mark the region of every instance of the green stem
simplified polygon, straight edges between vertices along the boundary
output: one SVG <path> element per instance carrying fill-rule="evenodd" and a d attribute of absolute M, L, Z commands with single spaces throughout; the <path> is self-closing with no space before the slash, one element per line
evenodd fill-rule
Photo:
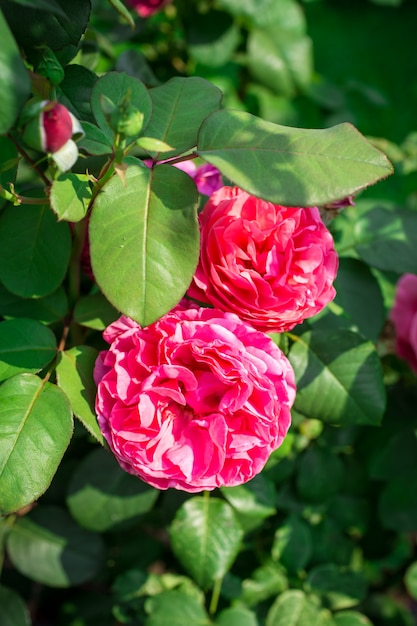
<path fill-rule="evenodd" d="M 214 615 L 217 610 L 220 594 L 222 583 L 223 578 L 218 578 L 220 579 L 216 579 L 213 588 L 212 595 L 209 608 L 209 613 L 211 616 Z M 204 492 L 207 493 L 209 492 Z"/>

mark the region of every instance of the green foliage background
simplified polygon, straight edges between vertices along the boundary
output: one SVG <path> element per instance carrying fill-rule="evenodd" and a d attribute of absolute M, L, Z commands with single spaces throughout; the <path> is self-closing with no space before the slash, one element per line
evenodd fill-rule
<path fill-rule="evenodd" d="M 0 589 L 0 626 L 209 626 L 412 626 L 417 620 L 417 424 L 415 375 L 393 354 L 393 334 L 388 319 L 397 280 L 405 272 L 417 273 L 417 55 L 409 54 L 414 41 L 417 7 L 413 0 L 177 0 L 145 22 L 126 9 L 121 1 L 0 0 L 0 86 L 0 184 L 5 191 L 0 211 L 0 381 L 0 543 L 3 564 Z M 122 471 L 104 447 L 94 416 L 93 366 L 99 349 L 105 348 L 100 332 L 118 316 L 115 307 L 147 325 L 168 310 L 186 290 L 198 253 L 196 206 L 203 201 L 185 174 L 167 166 L 157 166 L 152 177 L 139 158 L 179 156 L 196 147 L 198 157 L 219 167 L 226 178 L 265 198 L 285 204 L 322 204 L 359 191 L 355 206 L 344 209 L 330 225 L 340 257 L 336 299 L 323 313 L 276 340 L 294 365 L 298 389 L 290 433 L 259 476 L 246 485 L 199 496 L 172 491 L 159 492 Z M 31 90 L 21 50 L 29 67 L 37 68 L 38 43 L 49 45 L 66 71 L 55 96 L 81 120 L 86 134 L 79 144 L 82 156 L 71 172 L 57 177 L 48 189 L 49 204 L 14 203 L 12 182 L 20 195 L 37 200 L 46 180 L 18 154 L 12 139 L 19 139 L 18 115 Z M 130 89 L 145 116 L 145 129 L 127 138 L 136 146 L 126 159 L 128 192 L 119 176 L 99 178 L 106 193 L 99 194 L 86 172 L 97 177 L 116 143 L 100 104 L 102 94 L 115 102 Z M 76 282 L 86 211 L 93 199 L 90 229 L 92 262 L 100 289 L 85 276 Z M 121 264 L 130 291 L 122 288 L 109 251 L 125 237 L 125 226 L 136 235 Z M 156 263 L 144 272 L 143 244 L 146 231 Z M 293 161 L 284 147 L 300 141 L 306 157 Z M 283 145 L 274 143 L 274 161 L 260 149 L 274 136 L 283 135 Z M 388 154 L 395 174 L 371 187 L 390 170 L 376 147 Z M 325 154 L 329 169 L 317 179 L 316 171 Z M 251 156 L 240 135 L 243 128 L 250 135 Z M 367 142 L 349 126 L 332 128 L 348 121 L 371 141 Z M 179 247 L 168 245 L 163 232 L 172 233 Z M 330 129 L 315 135 L 297 129 Z M 61 344 L 64 329 L 70 333 L 64 350 Z M 216 145 L 214 130 L 220 130 L 221 143 Z M 68 221 L 77 222 L 72 237 Z"/>

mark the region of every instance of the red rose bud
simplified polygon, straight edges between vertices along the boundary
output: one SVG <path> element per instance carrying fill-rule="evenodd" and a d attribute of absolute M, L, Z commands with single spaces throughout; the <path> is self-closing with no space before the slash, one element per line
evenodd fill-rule
<path fill-rule="evenodd" d="M 78 139 L 84 135 L 80 122 L 70 113 L 66 107 L 56 101 L 43 101 L 41 102 L 31 102 L 29 108 L 22 114 L 21 122 L 24 126 L 23 139 L 28 146 L 36 150 L 50 153 L 54 161 L 62 171 L 68 171 L 78 158 L 78 148 L 72 139 Z"/>
<path fill-rule="evenodd" d="M 52 102 L 46 106 L 41 115 L 41 124 L 43 127 L 43 133 L 44 141 L 43 150 L 52 153 L 57 152 L 66 142 L 72 138 L 73 132 L 73 121 L 71 115 L 65 106 L 56 102 Z"/>

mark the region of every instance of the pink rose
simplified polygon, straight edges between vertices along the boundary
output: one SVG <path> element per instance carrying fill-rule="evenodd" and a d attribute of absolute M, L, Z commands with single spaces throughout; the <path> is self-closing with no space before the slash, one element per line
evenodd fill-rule
<path fill-rule="evenodd" d="M 208 163 L 198 166 L 196 166 L 192 160 L 175 163 L 174 166 L 188 174 L 194 181 L 197 187 L 199 193 L 209 196 L 214 192 L 223 187 L 223 182 L 221 174 L 217 168 Z"/>
<path fill-rule="evenodd" d="M 321 311 L 336 295 L 332 284 L 337 273 L 338 259 L 331 234 L 324 225 L 317 208 L 289 208 L 273 204 L 255 197 L 237 188 L 224 187 L 211 196 L 200 215 L 201 237 L 201 250 L 199 264 L 188 292 L 189 296 L 203 303 L 208 303 L 219 309 L 233 312 L 259 330 L 280 332 L 290 330 L 297 324 Z"/>
<path fill-rule="evenodd" d="M 145 18 L 150 16 L 156 13 L 162 9 L 170 0 L 127 0 L 128 5 L 129 5 L 137 12 L 139 16 Z"/>
<path fill-rule="evenodd" d="M 290 425 L 290 409 L 295 397 L 294 373 L 288 360 L 268 336 L 255 330 L 233 314 L 191 305 L 189 309 L 179 306 L 155 323 L 145 328 L 123 316 L 104 331 L 104 338 L 111 344 L 109 350 L 102 352 L 96 364 L 95 377 L 98 384 L 96 410 L 101 430 L 121 467 L 159 489 L 174 488 L 191 492 L 210 490 L 223 485 L 234 486 L 247 481 L 262 470 L 269 456 L 281 443 Z"/>
<path fill-rule="evenodd" d="M 390 316 L 395 328 L 396 334 L 396 350 L 399 357 L 405 359 L 413 370 L 417 373 L 417 276 L 412 274 L 405 274 L 398 280 L 394 304 Z"/>

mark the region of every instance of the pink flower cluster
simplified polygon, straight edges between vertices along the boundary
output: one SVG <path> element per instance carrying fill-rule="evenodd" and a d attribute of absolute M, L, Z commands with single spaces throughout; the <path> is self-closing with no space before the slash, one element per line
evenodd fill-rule
<path fill-rule="evenodd" d="M 337 271 L 338 262 L 331 235 L 321 220 L 318 209 L 286 208 L 256 198 L 237 188 L 222 187 L 213 193 L 200 215 L 201 235 L 200 261 L 188 293 L 199 305 L 184 301 L 154 324 L 144 328 L 124 317 L 107 329 L 104 335 L 111 347 L 100 355 L 96 368 L 97 393 L 96 408 L 100 428 L 121 466 L 159 489 L 174 488 L 193 492 L 244 483 L 261 471 L 272 451 L 280 445 L 290 425 L 290 410 L 295 397 L 294 373 L 286 357 L 265 332 L 287 330 L 320 311 L 336 294 L 332 285 Z M 218 173 L 210 167 L 201 174 L 211 177 L 210 183 L 219 186 Z M 187 164 L 182 167 L 195 179 L 198 171 Z"/>
<path fill-rule="evenodd" d="M 103 336 L 111 344 L 97 362 L 95 375 L 98 383 L 96 406 L 100 428 L 119 463 L 124 469 L 160 489 L 172 487 L 192 492 L 242 484 L 262 470 L 271 452 L 280 445 L 290 425 L 290 409 L 295 396 L 294 374 L 288 360 L 269 337 L 239 320 L 234 314 L 190 305 L 189 309 L 179 306 L 154 324 L 144 328 L 125 317 L 108 327 Z"/>
<path fill-rule="evenodd" d="M 396 351 L 399 357 L 405 359 L 413 370 L 417 373 L 417 276 L 412 274 L 404 274 L 397 283 L 394 305 L 391 311 L 391 319 L 395 327 L 396 341 Z"/>
<path fill-rule="evenodd" d="M 290 208 L 276 205 L 252 196 L 238 188 L 223 187 L 212 195 L 200 215 L 201 239 L 200 261 L 188 294 L 199 302 L 209 304 L 222 310 L 232 311 L 259 330 L 280 332 L 290 330 L 297 324 L 321 311 L 335 296 L 333 284 L 338 269 L 338 259 L 331 234 L 324 225 L 317 208 Z"/>

